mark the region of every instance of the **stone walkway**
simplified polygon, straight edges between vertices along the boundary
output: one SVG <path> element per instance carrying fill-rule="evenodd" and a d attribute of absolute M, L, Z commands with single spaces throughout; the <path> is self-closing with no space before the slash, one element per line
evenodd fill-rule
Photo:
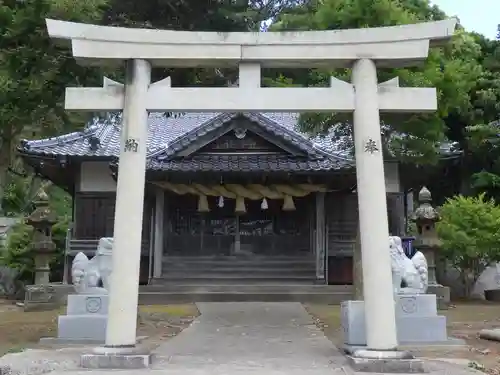
<path fill-rule="evenodd" d="M 186 374 L 224 374 L 309 374 L 313 375 L 344 374 L 340 368 L 344 363 L 344 358 L 316 326 L 302 305 L 298 303 L 198 303 L 201 317 L 175 338 L 162 344 L 157 350 L 157 356 L 164 358 L 155 364 L 154 369 L 168 368 L 170 373 L 177 370 Z"/>
<path fill-rule="evenodd" d="M 192 325 L 177 336 L 159 346 L 155 353 L 156 357 L 152 368 L 146 370 L 116 371 L 93 371 L 76 369 L 77 355 L 64 354 L 68 358 L 50 359 L 48 353 L 30 354 L 46 357 L 45 361 L 57 360 L 57 367 L 49 364 L 52 369 L 59 369 L 49 373 L 53 375 L 105 375 L 118 372 L 122 375 L 269 375 L 350 375 L 354 374 L 341 354 L 314 324 L 312 319 L 300 303 L 198 303 L 201 315 Z M 433 361 L 428 364 L 430 375 L 469 375 L 480 373 L 465 367 L 443 362 Z M 20 370 L 19 374 L 40 374 L 48 372 L 40 368 L 40 360 L 34 368 Z M 24 355 L 20 353 L 10 358 L 20 358 Z M 58 356 L 64 356 L 61 351 Z"/>

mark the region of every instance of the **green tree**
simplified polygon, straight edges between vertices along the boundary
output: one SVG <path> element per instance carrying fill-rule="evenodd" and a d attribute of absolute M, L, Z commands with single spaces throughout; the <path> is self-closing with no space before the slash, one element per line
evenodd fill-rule
<path fill-rule="evenodd" d="M 500 152 L 499 123 L 495 121 L 487 124 L 478 124 L 467 127 L 468 130 L 467 145 L 470 151 L 467 159 L 467 166 L 471 181 L 471 187 L 473 191 L 486 193 L 490 197 L 496 199 L 500 198 Z"/>
<path fill-rule="evenodd" d="M 0 263 L 19 272 L 18 279 L 24 286 L 33 283 L 34 279 L 35 266 L 34 261 L 34 252 L 32 248 L 33 228 L 25 223 L 21 222 L 13 227 L 10 231 L 0 257 Z M 52 281 L 61 281 L 64 256 L 65 252 L 65 244 L 66 234 L 69 223 L 68 217 L 63 217 L 59 222 L 52 227 L 52 239 L 56 246 L 55 252 L 51 262 L 51 273 L 50 277 Z"/>
<path fill-rule="evenodd" d="M 466 151 L 464 165 L 467 175 L 470 175 L 470 185 L 474 192 L 484 192 L 498 201 L 500 197 L 500 140 L 499 136 L 500 104 L 500 40 L 489 40 L 477 34 L 476 38 L 482 50 L 482 60 L 483 72 L 478 80 L 475 88 L 471 93 L 473 108 L 468 126 L 465 127 L 466 131 L 457 135 L 463 144 Z"/>
<path fill-rule="evenodd" d="M 31 137 L 52 135 L 57 132 L 66 131 L 84 123 L 84 117 L 75 115 L 70 117 L 64 110 L 63 99 L 65 86 L 96 83 L 102 79 L 96 70 L 78 66 L 67 48 L 60 47 L 48 39 L 45 23 L 46 17 L 83 22 L 96 22 L 102 18 L 103 8 L 107 0 L 72 1 L 68 0 L 5 0 L 0 3 L 0 183 L 0 196 L 4 196 L 4 190 L 8 183 L 8 171 L 14 160 L 14 153 L 20 138 L 24 136 Z"/>
<path fill-rule="evenodd" d="M 226 0 L 201 2 L 197 0 L 184 0 L 180 1 L 164 0 L 148 0 L 140 2 L 132 0 L 111 0 L 106 8 L 103 22 L 111 25 L 147 28 L 160 28 L 176 30 L 197 31 L 221 31 L 225 32 L 234 31 L 259 31 L 262 22 L 276 16 L 284 9 L 291 7 L 300 2 L 299 0 L 247 0 L 243 1 Z"/>
<path fill-rule="evenodd" d="M 274 18 L 285 9 L 292 9 L 304 0 L 228 0 L 210 1 L 188 0 L 148 0 L 139 2 L 135 0 L 109 0 L 102 22 L 107 25 L 192 31 L 216 31 L 220 32 L 243 31 L 259 31 L 262 27 L 264 21 Z M 211 68 L 177 69 L 154 69 L 153 74 L 153 80 L 158 80 L 170 75 L 173 85 L 184 86 L 198 85 L 209 86 L 220 86 L 237 80 L 237 69 L 215 69 Z"/>
<path fill-rule="evenodd" d="M 442 218 L 437 227 L 438 234 L 442 242 L 442 254 L 449 264 L 459 271 L 465 290 L 466 297 L 470 296 L 474 284 L 484 269 L 491 263 L 500 261 L 500 234 L 498 230 L 500 226 L 500 207 L 496 205 L 494 200 L 485 198 L 484 193 L 476 197 L 457 196 L 448 200 L 441 208 L 440 214 Z"/>
<path fill-rule="evenodd" d="M 444 120 L 451 111 L 468 112 L 472 107 L 469 94 L 483 69 L 478 61 L 482 50 L 472 36 L 461 29 L 450 45 L 444 48 L 432 50 L 426 63 L 421 68 L 395 69 L 379 69 L 379 82 L 399 76 L 402 86 L 417 87 L 436 87 L 438 91 L 438 99 L 439 107 L 436 113 L 421 115 L 383 115 L 384 137 L 388 148 L 394 156 L 403 161 L 433 162 L 437 160 L 439 144 L 444 138 L 447 128 Z M 388 26 L 444 19 L 445 14 L 426 0 L 404 0 L 396 2 L 389 0 L 326 0 L 304 5 L 300 10 L 282 14 L 277 19 L 272 28 L 276 30 L 328 30 Z M 335 137 L 347 136 L 348 140 L 352 133 L 352 122 L 351 115 L 335 114 L 309 114 L 301 116 L 302 127 L 310 133 L 327 135 L 333 128 Z M 332 75 L 344 80 L 350 80 L 350 69 L 340 69 L 329 71 L 315 69 L 308 72 L 288 71 L 275 73 L 288 78 L 289 82 L 303 86 L 322 86 L 328 84 L 328 78 Z M 351 149 L 353 144 L 346 144 Z"/>

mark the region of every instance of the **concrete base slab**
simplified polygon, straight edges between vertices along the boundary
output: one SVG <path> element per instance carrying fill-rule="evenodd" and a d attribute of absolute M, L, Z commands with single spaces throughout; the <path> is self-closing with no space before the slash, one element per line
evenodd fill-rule
<path fill-rule="evenodd" d="M 93 353 L 82 354 L 80 363 L 81 367 L 89 369 L 142 369 L 147 368 L 151 365 L 152 359 L 152 354 L 146 349 L 137 347 L 129 348 L 116 348 L 100 347 L 95 349 Z"/>
<path fill-rule="evenodd" d="M 415 358 L 411 352 L 407 351 L 393 350 L 385 351 L 371 350 L 364 348 L 348 347 L 343 348 L 346 354 L 349 366 L 356 372 L 383 373 L 383 374 L 390 373 L 420 373 L 425 372 L 423 361 Z"/>
<path fill-rule="evenodd" d="M 425 373 L 424 361 L 417 359 L 388 359 L 366 358 L 360 358 L 351 356 L 347 356 L 349 366 L 356 372 L 379 373 L 383 374 L 396 373 L 402 374 L 417 373 Z"/>
<path fill-rule="evenodd" d="M 467 348 L 468 346 L 465 340 L 453 337 L 448 337 L 447 341 L 431 342 L 409 343 L 404 342 L 397 346 L 401 350 L 412 350 L 412 348 L 422 349 L 423 348 L 429 349 L 434 347 L 437 348 L 444 348 L 448 347 L 455 348 Z"/>
<path fill-rule="evenodd" d="M 424 349 L 440 349 L 440 350 L 448 348 L 451 349 L 468 349 L 470 347 L 466 344 L 465 340 L 452 337 L 449 337 L 447 341 L 431 342 L 407 343 L 403 342 L 398 345 L 398 350 L 403 351 L 409 352 L 418 351 Z M 345 353 L 353 353 L 357 350 L 364 350 L 368 347 L 365 346 L 349 345 L 344 345 L 342 348 Z"/>
<path fill-rule="evenodd" d="M 471 362 L 471 360 L 470 359 L 462 358 L 419 358 L 425 361 L 444 362 L 462 366 L 466 368 L 468 367 Z"/>
<path fill-rule="evenodd" d="M 487 340 L 496 341 L 500 341 L 500 329 L 484 329 L 479 332 L 479 338 Z"/>

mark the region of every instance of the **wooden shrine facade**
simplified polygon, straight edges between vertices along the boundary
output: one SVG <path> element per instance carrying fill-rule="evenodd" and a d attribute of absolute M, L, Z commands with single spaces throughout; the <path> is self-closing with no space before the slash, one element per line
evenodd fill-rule
<path fill-rule="evenodd" d="M 316 196 L 311 196 L 295 200 L 296 211 L 283 211 L 279 202 L 270 200 L 266 210 L 262 210 L 260 201 L 247 201 L 247 214 L 236 214 L 234 210 L 235 201 L 227 200 L 223 207 L 219 207 L 218 197 L 209 197 L 210 212 L 198 212 L 197 207 L 197 199 L 191 195 L 179 196 L 169 192 L 159 192 L 151 187 L 145 200 L 143 227 L 143 264 L 141 274 L 143 283 L 151 276 L 149 269 L 149 258 L 154 256 L 152 249 L 156 236 L 161 235 L 163 244 L 162 256 L 228 256 L 237 253 L 273 256 L 288 255 L 292 256 L 303 255 L 315 256 L 316 248 L 316 223 L 318 219 L 316 209 Z M 324 219 L 325 253 L 325 270 L 330 284 L 348 284 L 352 282 L 352 254 L 357 228 L 357 194 L 346 192 L 325 193 Z M 113 221 L 115 193 L 97 193 L 77 192 L 75 198 L 74 226 L 72 237 L 72 254 L 91 244 L 95 243 L 98 238 L 113 235 Z M 402 193 L 388 193 L 388 200 L 390 232 L 394 234 L 404 234 L 404 222 L 398 212 L 404 212 L 404 198 Z M 164 194 L 163 227 L 155 232 L 154 223 L 156 215 L 155 195 Z M 235 245 L 239 242 L 239 250 Z"/>
<path fill-rule="evenodd" d="M 352 252 L 357 230 L 357 206 L 355 170 L 352 161 L 335 150 L 331 140 L 313 140 L 296 130 L 297 116 L 292 114 L 269 115 L 257 114 L 191 114 L 168 118 L 153 113 L 150 117 L 150 135 L 144 207 L 141 276 L 143 284 L 154 277 L 161 277 L 163 260 L 172 257 L 220 257 L 237 255 L 263 257 L 302 257 L 316 260 L 316 276 L 310 280 L 340 284 L 352 283 Z M 116 159 L 119 143 L 119 127 L 115 121 L 107 120 L 90 125 L 85 131 L 45 140 L 24 142 L 19 150 L 25 161 L 42 175 L 70 192 L 74 199 L 73 224 L 69 255 L 73 255 L 82 250 L 91 256 L 99 238 L 113 235 L 116 176 L 119 170 Z M 404 234 L 404 195 L 399 191 L 398 164 L 387 163 L 386 179 L 390 227 L 391 234 Z"/>

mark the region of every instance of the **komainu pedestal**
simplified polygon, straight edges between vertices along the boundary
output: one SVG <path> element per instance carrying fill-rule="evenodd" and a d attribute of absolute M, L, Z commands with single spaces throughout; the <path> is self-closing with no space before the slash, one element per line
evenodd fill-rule
<path fill-rule="evenodd" d="M 396 324 L 398 341 L 400 345 L 413 344 L 436 343 L 444 343 L 448 341 L 446 325 L 446 317 L 437 315 L 437 311 L 436 296 L 429 294 L 415 294 L 413 295 L 405 294 L 395 296 L 396 310 Z M 366 346 L 365 313 L 364 301 L 346 301 L 341 304 L 342 327 L 344 334 L 344 344 L 350 346 Z"/>
<path fill-rule="evenodd" d="M 76 294 L 68 295 L 67 315 L 59 316 L 58 325 L 58 339 L 62 341 L 75 342 L 86 342 L 100 344 L 105 342 L 106 329 L 108 314 L 108 295 Z"/>

